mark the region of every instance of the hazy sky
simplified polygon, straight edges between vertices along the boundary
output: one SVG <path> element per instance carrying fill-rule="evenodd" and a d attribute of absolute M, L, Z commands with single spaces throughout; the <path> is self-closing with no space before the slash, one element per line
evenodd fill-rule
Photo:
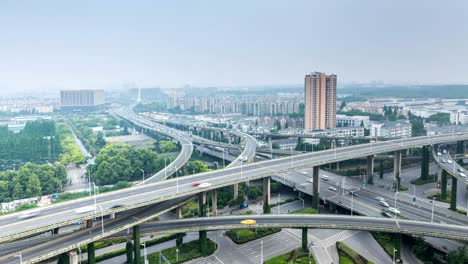
<path fill-rule="evenodd" d="M 302 84 L 305 73 L 315 70 L 338 74 L 339 83 L 364 82 L 379 80 L 391 83 L 400 82 L 425 83 L 468 83 L 468 0 L 445 1 L 419 0 L 366 1 L 354 0 L 329 1 L 293 0 L 271 1 L 241 0 L 229 1 L 178 0 L 144 1 L 93 0 L 67 1 L 35 1 L 1 0 L 0 5 L 0 91 L 69 88 L 120 88 L 126 83 L 134 83 L 140 86 L 178 87 L 188 84 L 202 86 L 268 85 Z"/>

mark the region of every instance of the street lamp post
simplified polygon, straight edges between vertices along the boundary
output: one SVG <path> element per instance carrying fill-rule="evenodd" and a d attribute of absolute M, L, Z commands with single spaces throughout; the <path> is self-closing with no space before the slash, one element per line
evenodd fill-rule
<path fill-rule="evenodd" d="M 353 212 L 354 198 L 354 192 L 355 191 L 351 192 L 352 197 L 351 206 L 351 216 L 353 216 Z"/>
<path fill-rule="evenodd" d="M 78 259 L 79 263 L 80 264 L 81 264 L 82 253 L 81 252 L 81 247 L 78 247 L 79 255 L 79 261 Z"/>
<path fill-rule="evenodd" d="M 164 157 L 164 164 L 165 170 L 164 168 L 165 176 L 165 180 L 167 177 L 167 168 L 166 161 L 166 157 Z"/>
<path fill-rule="evenodd" d="M 291 155 L 291 168 L 295 167 L 294 166 L 294 160 L 293 149 L 294 148 L 290 147 Z"/>
<path fill-rule="evenodd" d="M 176 261 L 178 264 L 179 260 L 179 250 L 177 247 L 176 252 Z"/>
<path fill-rule="evenodd" d="M 431 218 L 431 223 L 433 223 L 434 209 L 435 199 L 434 197 L 432 203 Z"/>
<path fill-rule="evenodd" d="M 261 240 L 261 254 L 260 255 L 261 259 L 260 263 L 264 264 L 263 263 L 263 240 Z"/>
<path fill-rule="evenodd" d="M 393 259 L 392 263 L 395 264 L 396 262 L 396 254 L 394 254 L 398 251 L 394 248 L 393 249 Z"/>
<path fill-rule="evenodd" d="M 413 202 L 414 206 L 416 202 L 415 187 L 413 184 L 413 186 Z"/>
<path fill-rule="evenodd" d="M 280 193 L 278 193 L 278 214 L 280 214 L 280 210 L 281 198 Z"/>
<path fill-rule="evenodd" d="M 89 191 L 90 199 L 92 194 L 91 188 L 90 173 L 88 170 L 88 179 Z"/>
<path fill-rule="evenodd" d="M 397 210 L 397 196 L 398 192 L 399 191 L 395 192 L 394 201 L 395 210 Z M 397 217 L 397 213 L 395 213 L 395 220 Z"/>
<path fill-rule="evenodd" d="M 97 205 L 96 190 L 96 186 L 94 182 L 91 184 L 93 184 L 94 198 L 94 208 L 95 206 L 94 210 L 96 214 L 97 211 Z"/>
<path fill-rule="evenodd" d="M 20 251 L 19 254 L 14 256 L 15 257 L 19 257 L 20 261 L 20 264 L 22 264 L 23 263 L 22 258 L 22 254 Z"/>
<path fill-rule="evenodd" d="M 144 264 L 148 264 L 147 254 L 146 245 L 146 241 L 143 243 L 144 247 Z M 178 258 L 177 261 L 178 263 Z"/>

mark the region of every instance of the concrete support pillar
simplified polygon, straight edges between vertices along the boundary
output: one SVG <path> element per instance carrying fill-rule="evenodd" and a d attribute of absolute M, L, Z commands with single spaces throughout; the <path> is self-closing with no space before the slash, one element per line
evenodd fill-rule
<path fill-rule="evenodd" d="M 456 178 L 452 176 L 452 188 L 451 193 L 450 210 L 456 211 L 457 203 L 457 180 Z"/>
<path fill-rule="evenodd" d="M 232 134 L 228 133 L 227 132 L 228 144 L 232 144 L 231 139 L 231 135 Z"/>
<path fill-rule="evenodd" d="M 441 177 L 441 199 L 444 200 L 447 198 L 447 172 L 444 170 L 442 170 Z"/>
<path fill-rule="evenodd" d="M 86 228 L 90 228 L 93 227 L 93 220 L 91 219 L 87 219 L 86 222 Z"/>
<path fill-rule="evenodd" d="M 373 178 L 372 180 L 374 169 L 374 155 L 369 155 L 371 156 L 367 156 L 367 162 L 366 177 L 367 183 L 372 184 L 373 182 Z"/>
<path fill-rule="evenodd" d="M 109 215 L 110 219 L 115 219 L 115 213 L 110 213 Z"/>
<path fill-rule="evenodd" d="M 205 256 L 207 255 L 207 231 L 199 231 L 199 237 L 200 251 L 204 257 Z M 199 198 L 198 196 L 199 202 L 199 213 L 200 217 L 205 217 L 206 215 L 206 201 L 207 195 L 206 197 L 206 192 L 201 192 L 203 193 L 199 193 Z"/>
<path fill-rule="evenodd" d="M 52 230 L 52 235 L 54 236 L 58 234 L 59 232 L 59 228 L 55 228 L 53 229 Z"/>
<path fill-rule="evenodd" d="M 139 225 L 135 225 L 134 227 L 133 225 L 133 232 L 134 248 L 133 252 L 134 258 L 134 264 L 139 264 L 141 255 L 140 252 L 141 251 L 140 246 L 140 227 Z"/>
<path fill-rule="evenodd" d="M 313 176 L 312 191 L 313 195 L 312 204 L 312 208 L 319 210 L 319 206 L 320 202 L 319 195 L 320 190 L 319 187 L 320 183 L 319 176 L 319 166 L 315 166 L 314 168 L 313 166 Z"/>
<path fill-rule="evenodd" d="M 182 206 L 178 206 L 180 207 L 177 207 L 175 211 L 175 215 L 176 219 L 181 219 L 183 218 L 182 211 Z"/>
<path fill-rule="evenodd" d="M 88 264 L 94 264 L 96 263 L 95 254 L 95 249 L 93 241 L 92 243 L 87 244 L 87 248 Z"/>
<path fill-rule="evenodd" d="M 266 214 L 272 213 L 271 212 L 270 202 L 271 198 L 271 189 L 270 187 L 271 179 L 270 177 L 267 177 L 263 178 L 263 213 Z"/>
<path fill-rule="evenodd" d="M 213 216 L 217 216 L 218 215 L 217 208 L 217 190 L 215 189 L 213 190 L 212 191 L 212 208 Z"/>
<path fill-rule="evenodd" d="M 235 200 L 238 196 L 239 188 L 239 184 L 234 184 L 233 187 L 233 197 Z"/>
<path fill-rule="evenodd" d="M 304 252 L 308 252 L 308 228 L 304 227 L 303 229 L 302 227 L 302 249 Z"/>
<path fill-rule="evenodd" d="M 78 254 L 75 251 L 71 251 L 66 254 L 69 256 L 69 261 L 70 259 L 69 263 L 72 264 L 78 264 L 79 262 L 79 258 Z"/>
<path fill-rule="evenodd" d="M 213 131 L 210 131 L 210 139 L 213 140 Z"/>
<path fill-rule="evenodd" d="M 401 172 L 401 152 L 399 151 L 395 151 L 394 154 L 394 187 L 395 191 L 398 191 L 400 184 L 401 180 L 400 176 Z"/>
<path fill-rule="evenodd" d="M 268 137 L 268 146 L 271 151 L 272 149 L 272 138 L 270 137 Z"/>
<path fill-rule="evenodd" d="M 464 142 L 463 140 L 457 142 L 457 150 L 456 154 L 464 154 L 465 149 Z M 462 166 L 464 165 L 463 158 L 459 159 L 458 158 L 457 163 L 458 163 Z"/>

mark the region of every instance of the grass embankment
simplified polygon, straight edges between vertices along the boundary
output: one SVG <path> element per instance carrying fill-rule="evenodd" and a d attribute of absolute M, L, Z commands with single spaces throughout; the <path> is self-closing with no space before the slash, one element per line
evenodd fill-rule
<path fill-rule="evenodd" d="M 263 228 L 261 229 L 248 229 L 230 230 L 225 233 L 234 243 L 239 244 L 243 244 L 254 240 L 260 238 L 276 233 L 281 231 L 281 229 L 279 228 Z"/>
<path fill-rule="evenodd" d="M 373 264 L 373 262 L 371 262 L 366 259 L 355 251 L 342 242 L 337 241 L 336 245 L 338 250 L 339 256 L 339 263 L 342 264 Z"/>
<path fill-rule="evenodd" d="M 420 178 L 416 179 L 411 181 L 412 184 L 420 186 L 421 185 L 422 185 L 430 183 L 435 183 L 436 181 L 434 177 L 432 176 L 433 177 L 429 177 L 429 178 L 424 180 Z"/>
<path fill-rule="evenodd" d="M 309 263 L 313 264 L 317 263 L 313 257 L 309 257 L 309 253 L 308 252 L 304 252 L 301 248 L 299 248 L 292 251 L 275 257 L 264 262 L 266 264 L 309 264 Z"/>
<path fill-rule="evenodd" d="M 441 193 L 439 192 L 429 196 L 427 198 L 431 199 L 435 198 L 435 200 L 449 203 L 451 202 L 451 190 L 447 190 L 447 194 L 445 199 L 442 199 L 441 197 Z"/>
<path fill-rule="evenodd" d="M 372 235 L 380 245 L 390 257 L 393 257 L 393 250 L 395 249 L 397 250 L 396 254 L 396 258 L 400 258 L 401 246 L 401 235 L 396 234 L 382 233 L 372 233 Z"/>
<path fill-rule="evenodd" d="M 200 249 L 200 245 L 198 240 L 194 240 L 185 244 L 178 248 L 176 247 L 172 247 L 167 249 L 162 250 L 162 254 L 170 263 L 175 264 L 186 262 L 197 258 L 204 257 L 201 253 L 199 249 Z M 148 259 L 149 263 L 153 264 L 159 264 L 166 263 L 163 257 L 162 263 L 160 263 L 160 251 L 152 254 L 148 255 Z M 206 257 L 214 253 L 217 247 L 217 244 L 207 238 L 207 249 L 208 251 Z M 144 263 L 144 259 L 142 256 L 140 263 Z M 178 254 L 176 251 L 178 249 Z"/>
<path fill-rule="evenodd" d="M 125 247 L 121 249 L 120 249 L 100 255 L 96 256 L 96 262 L 102 261 L 126 254 L 126 249 Z M 176 234 L 171 234 L 173 235 L 169 235 L 162 237 L 161 237 L 146 241 L 146 247 L 148 247 L 172 240 L 176 238 Z M 117 240 L 95 242 L 95 250 L 116 244 L 122 243 L 126 241 L 126 239 L 115 239 Z M 83 246 L 82 248 L 81 246 L 82 253 L 87 252 L 87 246 Z M 87 260 L 82 260 L 82 264 L 87 264 Z M 143 243 L 140 243 L 140 248 L 143 248 Z M 77 254 L 80 251 L 76 250 Z"/>
<path fill-rule="evenodd" d="M 313 208 L 306 208 L 296 211 L 288 213 L 290 214 L 319 214 L 318 210 L 317 210 Z"/>

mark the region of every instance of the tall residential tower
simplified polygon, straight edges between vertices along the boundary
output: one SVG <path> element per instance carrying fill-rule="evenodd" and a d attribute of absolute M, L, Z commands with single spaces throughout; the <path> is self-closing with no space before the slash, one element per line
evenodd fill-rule
<path fill-rule="evenodd" d="M 336 90 L 337 78 L 335 74 L 327 75 L 324 73 L 314 72 L 305 76 L 305 114 L 304 127 L 306 131 L 336 128 Z"/>

